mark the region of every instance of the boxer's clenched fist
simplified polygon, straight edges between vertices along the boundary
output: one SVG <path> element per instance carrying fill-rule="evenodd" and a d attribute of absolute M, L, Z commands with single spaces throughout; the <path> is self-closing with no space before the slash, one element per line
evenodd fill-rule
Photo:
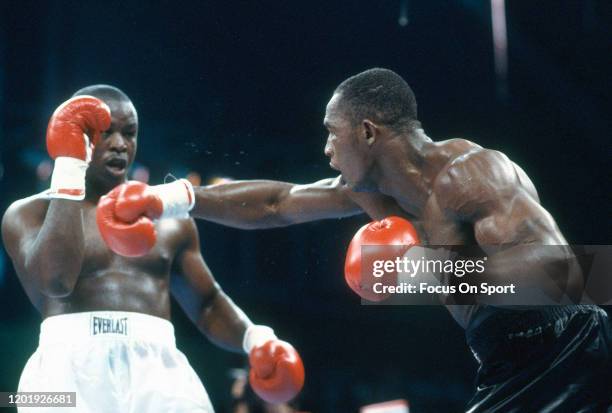
<path fill-rule="evenodd" d="M 300 391 L 304 383 L 305 376 L 303 363 L 298 353 L 289 343 L 279 340 L 271 340 L 260 346 L 254 347 L 249 354 L 250 369 L 249 378 L 251 386 L 257 395 L 267 402 L 274 403 L 284 403 L 294 398 Z"/>
<path fill-rule="evenodd" d="M 252 388 L 259 397 L 270 403 L 284 403 L 294 398 L 301 390 L 304 384 L 305 374 L 302 360 L 295 348 L 288 343 L 276 338 L 272 329 L 265 326 L 254 325 L 249 328 L 245 334 L 243 348 L 249 355 L 250 370 L 249 375 L 249 381 Z"/>
<path fill-rule="evenodd" d="M 91 96 L 78 96 L 70 99 L 58 107 L 50 118 L 47 130 L 46 141 L 48 153 L 55 161 L 49 194 L 52 198 L 60 198 L 82 200 L 85 195 L 85 172 L 90 161 L 93 147 L 99 140 L 101 133 L 110 127 L 111 121 L 111 115 L 109 107 L 99 99 Z"/>
<path fill-rule="evenodd" d="M 345 262 L 345 279 L 350 288 L 361 297 L 370 301 L 380 301 L 387 298 L 389 294 L 375 293 L 373 284 L 380 283 L 387 285 L 397 285 L 397 272 L 386 273 L 382 276 L 376 276 L 373 272 L 375 261 L 391 261 L 403 256 L 410 247 L 419 244 L 419 238 L 415 228 L 409 221 L 399 217 L 392 216 L 379 221 L 375 221 L 365 225 L 357 231 L 349 246 Z"/>
<path fill-rule="evenodd" d="M 96 219 L 101 236 L 109 248 L 114 252 L 120 255 L 130 257 L 137 257 L 145 255 L 154 247 L 156 240 L 156 232 L 153 220 L 167 218 L 186 218 L 194 202 L 193 188 L 187 180 L 182 179 L 168 184 L 154 186 L 150 186 L 141 182 L 131 181 L 118 186 L 100 199 L 97 210 Z"/>
<path fill-rule="evenodd" d="M 91 96 L 77 96 L 66 101 L 55 110 L 49 122 L 46 137 L 48 153 L 54 159 L 61 157 L 69 157 L 79 159 L 83 161 L 88 161 L 89 144 L 95 145 L 99 140 L 101 133 L 110 127 L 111 116 L 109 107 L 99 99 Z M 88 142 L 90 136 L 92 142 Z"/>

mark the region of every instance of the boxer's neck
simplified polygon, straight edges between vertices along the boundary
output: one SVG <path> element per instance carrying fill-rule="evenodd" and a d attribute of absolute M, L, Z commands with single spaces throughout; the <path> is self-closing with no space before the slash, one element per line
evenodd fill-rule
<path fill-rule="evenodd" d="M 428 156 L 434 145 L 431 139 L 426 135 L 422 129 L 417 129 L 409 133 L 395 136 L 387 140 L 386 144 L 377 153 L 375 165 L 375 178 L 381 192 L 392 197 L 397 200 L 401 200 L 404 205 L 408 204 L 412 206 L 413 212 L 418 213 L 422 210 L 431 193 L 432 187 L 432 181 L 435 176 L 432 172 L 431 164 L 428 160 Z"/>

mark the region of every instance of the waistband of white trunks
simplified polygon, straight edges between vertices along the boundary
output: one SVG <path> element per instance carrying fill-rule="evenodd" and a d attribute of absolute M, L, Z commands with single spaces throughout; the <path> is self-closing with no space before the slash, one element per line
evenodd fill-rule
<path fill-rule="evenodd" d="M 174 327 L 168 320 L 153 316 L 134 312 L 108 311 L 94 311 L 59 315 L 48 317 L 41 323 L 40 338 L 40 345 L 56 343 L 70 343 L 104 339 L 109 338 L 116 340 L 133 340 L 158 343 L 175 346 Z"/>

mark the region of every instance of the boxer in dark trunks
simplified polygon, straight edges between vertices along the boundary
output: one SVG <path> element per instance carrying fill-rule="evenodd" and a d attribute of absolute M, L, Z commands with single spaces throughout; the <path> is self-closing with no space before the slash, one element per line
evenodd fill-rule
<path fill-rule="evenodd" d="M 332 168 L 341 172 L 341 176 L 306 185 L 269 181 L 240 181 L 195 189 L 195 205 L 191 216 L 239 228 L 271 228 L 322 219 L 342 217 L 364 212 L 374 219 L 396 214 L 414 220 L 421 242 L 433 245 L 505 245 L 502 255 L 490 257 L 488 276 L 502 279 L 520 274 L 526 268 L 536 270 L 542 263 L 537 254 L 526 254 L 526 245 L 567 245 L 553 217 L 541 206 L 536 189 L 524 171 L 501 152 L 490 150 L 462 138 L 435 142 L 426 135 L 417 119 L 416 100 L 408 84 L 396 73 L 385 69 L 372 69 L 351 77 L 338 86 L 327 106 L 324 123 L 329 133 L 325 149 Z M 451 314 L 466 331 L 467 341 L 480 364 L 476 393 L 467 408 L 467 412 L 594 412 L 612 410 L 612 328 L 604 311 L 596 306 L 575 305 L 512 309 L 474 304 L 447 306 Z M 582 279 L 560 265 L 555 282 L 563 287 L 560 294 L 575 300 L 580 294 Z M 142 197 L 150 202 L 156 197 L 143 189 Z M 567 262 L 568 257 L 559 256 L 559 263 Z"/>

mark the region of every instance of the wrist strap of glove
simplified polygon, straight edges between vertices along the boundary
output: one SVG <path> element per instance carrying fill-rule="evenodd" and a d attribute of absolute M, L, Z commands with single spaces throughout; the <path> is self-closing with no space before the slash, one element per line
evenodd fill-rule
<path fill-rule="evenodd" d="M 80 159 L 69 157 L 57 157 L 55 161 L 53 172 L 51 179 L 51 185 L 47 195 L 51 198 L 77 200 L 83 200 L 85 197 L 85 176 L 88 165 L 88 163 Z"/>
<path fill-rule="evenodd" d="M 262 325 L 250 325 L 246 331 L 243 338 L 243 350 L 248 354 L 254 347 L 262 345 L 268 341 L 277 339 L 272 328 Z"/>
<path fill-rule="evenodd" d="M 187 179 L 180 179 L 170 183 L 154 186 L 150 189 L 154 191 L 161 200 L 163 204 L 163 212 L 159 219 L 174 218 L 178 218 L 180 219 L 189 217 L 189 211 L 195 206 L 195 196 L 192 184 Z"/>

